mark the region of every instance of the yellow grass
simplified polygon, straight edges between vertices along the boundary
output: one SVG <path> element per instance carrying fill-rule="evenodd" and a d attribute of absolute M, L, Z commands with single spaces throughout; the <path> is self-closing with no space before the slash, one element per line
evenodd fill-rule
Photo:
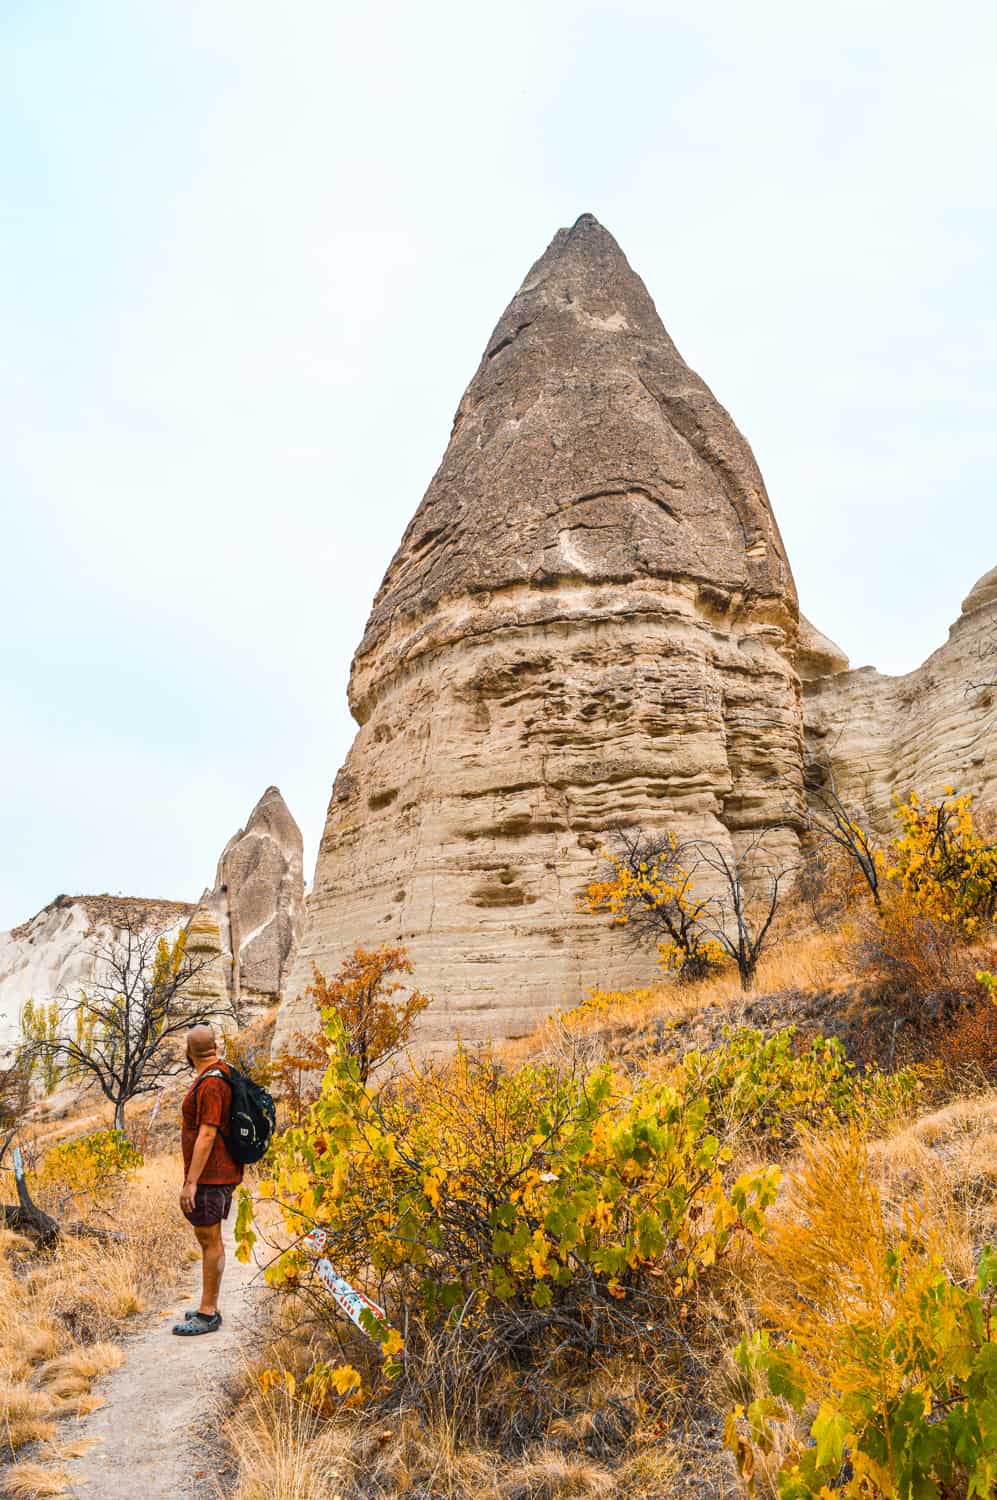
<path fill-rule="evenodd" d="M 583 1004 L 568 1012 L 555 1014 L 537 1028 L 535 1033 L 497 1048 L 498 1056 L 511 1065 L 541 1056 L 552 1062 L 570 1058 L 594 1063 L 613 1050 L 612 1042 L 619 1038 L 638 1039 L 642 1032 L 672 1027 L 714 1007 L 727 1013 L 728 1025 L 742 1022 L 746 1008 L 755 998 L 791 991 L 811 992 L 845 984 L 851 977 L 848 953 L 852 938 L 847 927 L 831 931 L 792 932 L 774 940 L 770 949 L 761 956 L 751 992 L 743 991 L 735 968 L 729 967 L 718 974 L 694 983 L 681 985 L 670 981 L 616 993 L 607 1005 Z M 650 972 L 653 957 L 647 957 Z"/>
<path fill-rule="evenodd" d="M 110 1217 L 99 1222 L 124 1236 L 119 1242 L 63 1235 L 53 1252 L 39 1252 L 28 1237 L 0 1229 L 0 1443 L 13 1453 L 30 1443 L 53 1438 L 56 1418 L 95 1410 L 103 1399 L 91 1389 L 92 1382 L 121 1363 L 123 1356 L 115 1341 L 126 1322 L 176 1279 L 178 1271 L 189 1262 L 192 1252 L 190 1237 L 175 1205 L 180 1169 L 174 1158 L 158 1158 L 133 1174 Z M 18 1494 L 31 1494 L 33 1466 L 17 1466 Z"/>
<path fill-rule="evenodd" d="M 333 1500 L 340 1486 L 347 1481 L 353 1468 L 347 1459 L 348 1435 L 324 1423 L 304 1404 L 290 1400 L 284 1392 L 273 1391 L 268 1398 L 258 1394 L 232 1419 L 225 1434 L 239 1467 L 239 1479 L 231 1500 Z"/>
<path fill-rule="evenodd" d="M 53 1469 L 36 1462 L 22 1462 L 9 1467 L 0 1478 L 0 1493 L 11 1500 L 42 1500 L 46 1497 L 66 1495 L 68 1488 L 68 1478 L 65 1470 L 60 1468 Z"/>

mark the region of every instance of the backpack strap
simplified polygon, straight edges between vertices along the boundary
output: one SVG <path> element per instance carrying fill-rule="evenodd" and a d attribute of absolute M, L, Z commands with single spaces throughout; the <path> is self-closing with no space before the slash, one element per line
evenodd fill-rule
<path fill-rule="evenodd" d="M 196 1080 L 191 1091 L 192 1095 L 195 1095 L 202 1082 L 208 1078 L 213 1077 L 219 1078 L 228 1085 L 231 1090 L 232 1085 L 231 1080 L 227 1074 L 217 1067 L 206 1071 L 199 1076 Z"/>

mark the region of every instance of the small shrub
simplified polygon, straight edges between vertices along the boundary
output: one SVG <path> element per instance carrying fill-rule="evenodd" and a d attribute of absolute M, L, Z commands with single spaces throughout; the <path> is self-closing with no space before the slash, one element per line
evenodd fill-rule
<path fill-rule="evenodd" d="M 961 1008 L 954 1017 L 932 1040 L 932 1048 L 947 1076 L 953 1083 L 969 1086 L 983 1082 L 989 1083 L 997 1081 L 997 1002 L 986 996 Z"/>
<path fill-rule="evenodd" d="M 992 1496 L 997 1479 L 997 1319 L 997 1254 L 985 1247 L 974 1286 L 961 1285 L 948 1273 L 923 1226 L 910 1216 L 902 1226 L 889 1226 L 871 1177 L 862 1139 L 854 1132 L 810 1149 L 803 1178 L 791 1195 L 790 1214 L 776 1228 L 765 1251 L 771 1277 L 760 1299 L 767 1325 L 743 1337 L 735 1360 L 749 1386 L 761 1383 L 764 1393 L 729 1414 L 725 1435 L 753 1494 L 756 1476 L 773 1465 L 779 1500 L 807 1500 L 839 1494 L 857 1500 Z M 788 1429 L 778 1448 L 774 1423 L 785 1423 Z"/>
<path fill-rule="evenodd" d="M 418 1017 L 430 1002 L 428 997 L 392 978 L 396 974 L 412 975 L 413 969 L 405 948 L 386 944 L 372 951 L 358 947 L 329 982 L 314 968 L 313 984 L 306 989 L 323 1021 L 333 1016 L 341 1029 L 341 1043 L 347 1055 L 356 1059 L 360 1081 L 365 1084 L 373 1068 L 387 1062 L 406 1046 Z"/>
<path fill-rule="evenodd" d="M 997 917 L 997 844 L 975 826 L 971 796 L 952 797 L 950 787 L 938 803 L 913 793 L 906 801 L 897 800 L 895 811 L 902 831 L 893 846 L 887 876 L 913 899 L 920 913 L 954 927 L 968 940 L 976 936 Z"/>
<path fill-rule="evenodd" d="M 45 1184 L 73 1195 L 99 1197 L 127 1173 L 143 1165 L 143 1157 L 121 1130 L 103 1130 L 59 1144 L 48 1152 L 43 1160 L 39 1178 Z"/>
<path fill-rule="evenodd" d="M 907 1006 L 913 1020 L 934 1022 L 949 1017 L 978 994 L 981 952 L 992 946 L 997 903 L 997 844 L 976 826 L 969 796 L 952 797 L 950 789 L 939 802 L 915 794 L 895 804 L 899 833 L 888 851 L 878 910 L 859 920 L 859 955 L 864 966 L 885 978 L 893 999 Z"/>
<path fill-rule="evenodd" d="M 918 898 L 903 889 L 887 889 L 881 909 L 858 920 L 859 954 L 863 965 L 884 977 L 894 998 L 910 1003 L 918 1015 L 931 1019 L 950 1014 L 978 993 L 979 955 L 966 940 L 960 927 L 924 910 Z"/>
<path fill-rule="evenodd" d="M 794 1025 L 769 1035 L 752 1027 L 725 1031 L 723 1043 L 711 1052 L 686 1054 L 681 1066 L 692 1088 L 708 1100 L 714 1129 L 740 1129 L 784 1143 L 792 1142 L 802 1131 L 855 1118 L 888 1119 L 911 1107 L 918 1097 L 919 1081 L 911 1069 L 887 1075 L 874 1066 L 860 1073 L 847 1058 L 840 1040 L 818 1036 L 806 1047 L 799 1046 Z"/>

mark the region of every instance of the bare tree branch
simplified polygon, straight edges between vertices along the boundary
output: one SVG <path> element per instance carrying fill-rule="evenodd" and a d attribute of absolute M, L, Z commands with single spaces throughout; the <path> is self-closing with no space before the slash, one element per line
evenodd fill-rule
<path fill-rule="evenodd" d="M 812 762 L 807 766 L 808 829 L 820 839 L 833 843 L 854 862 L 866 883 L 877 909 L 881 907 L 880 874 L 880 850 L 867 826 L 862 822 L 856 810 L 848 806 L 839 791 L 830 760 L 823 757 Z"/>
<path fill-rule="evenodd" d="M 59 1067 L 66 1078 L 92 1081 L 115 1107 L 115 1128 L 123 1128 L 126 1103 L 136 1097 L 156 1090 L 184 1066 L 178 1040 L 191 1026 L 211 1020 L 203 1001 L 188 996 L 192 982 L 209 960 L 191 960 L 183 951 L 183 936 L 171 947 L 163 933 L 150 930 L 131 918 L 94 949 L 94 979 L 89 988 L 74 995 L 64 992 L 57 1000 L 59 1015 L 55 1036 L 27 1038 L 25 1049 L 30 1064 L 47 1058 Z"/>

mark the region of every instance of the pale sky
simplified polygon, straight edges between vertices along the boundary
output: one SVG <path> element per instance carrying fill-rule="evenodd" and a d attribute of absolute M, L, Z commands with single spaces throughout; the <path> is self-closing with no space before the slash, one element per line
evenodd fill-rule
<path fill-rule="evenodd" d="M 974 579 L 997 563 L 997 235 L 997 9 L 991 4 L 807 0 L 691 5 L 652 0 L 341 4 L 333 0 L 5 0 L 0 9 L 0 288 L 3 550 L 0 929 L 23 920 L 62 890 L 195 899 L 213 879 L 216 856 L 268 784 L 279 783 L 304 832 L 309 880 L 333 777 L 353 737 L 344 688 L 373 594 L 442 454 L 455 408 L 499 314 L 555 231 L 589 210 L 612 231 L 651 291 L 667 329 L 752 443 L 786 541 L 805 612 L 860 664 L 905 672 L 939 645 Z"/>

